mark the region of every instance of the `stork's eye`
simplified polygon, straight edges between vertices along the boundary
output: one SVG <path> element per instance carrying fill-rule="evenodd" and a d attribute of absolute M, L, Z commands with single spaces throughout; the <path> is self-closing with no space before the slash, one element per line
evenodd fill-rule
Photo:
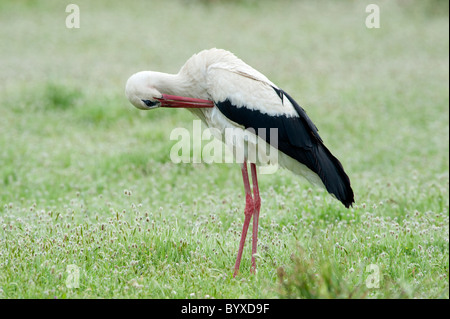
<path fill-rule="evenodd" d="M 160 102 L 156 101 L 146 100 L 142 100 L 145 104 L 146 106 L 151 107 L 156 105 Z"/>

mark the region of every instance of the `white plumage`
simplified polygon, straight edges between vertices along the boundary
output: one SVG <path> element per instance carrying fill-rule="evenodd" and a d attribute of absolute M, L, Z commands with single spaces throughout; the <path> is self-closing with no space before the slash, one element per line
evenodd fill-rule
<path fill-rule="evenodd" d="M 229 99 L 231 103 L 237 107 L 243 107 L 254 110 L 258 110 L 265 114 L 276 116 L 282 114 L 288 117 L 295 117 L 299 116 L 290 102 L 286 98 L 283 103 L 272 87 L 279 88 L 262 74 L 248 65 L 229 51 L 218 49 L 211 49 L 202 51 L 192 56 L 184 65 L 177 74 L 169 74 L 151 71 L 138 72 L 129 78 L 126 88 L 126 93 L 132 103 L 139 108 L 148 110 L 148 107 L 142 104 L 142 99 L 148 99 L 166 94 L 216 101 L 222 101 Z M 259 150 L 261 154 L 247 154 L 247 159 L 262 159 L 256 164 L 266 164 L 279 165 L 305 177 L 308 181 L 320 187 L 324 187 L 320 178 L 303 164 L 290 158 L 281 152 L 266 152 L 270 146 L 257 147 L 257 142 L 266 143 L 248 131 L 244 132 L 244 127 L 238 123 L 232 121 L 222 114 L 218 108 L 188 108 L 208 126 L 219 130 L 220 135 L 214 136 L 224 142 L 225 128 L 237 129 L 235 133 L 239 135 L 239 129 L 243 130 L 240 135 L 233 140 L 233 144 L 226 146 L 234 150 L 245 147 L 244 153 L 248 150 Z M 150 96 L 143 93 L 150 88 L 158 89 L 158 93 L 151 92 Z M 270 159 L 266 154 L 272 154 Z M 253 144 L 248 146 L 247 142 Z"/>
<path fill-rule="evenodd" d="M 228 51 L 217 49 L 200 51 L 189 59 L 176 75 L 150 71 L 138 72 L 129 78 L 126 85 L 126 95 L 133 105 L 141 109 L 152 109 L 162 106 L 187 108 L 196 115 L 209 127 L 215 129 L 216 136 L 236 151 L 243 151 L 245 156 L 242 168 L 246 193 L 246 205 L 244 227 L 235 268 L 235 275 L 237 274 L 248 225 L 252 214 L 254 218 L 252 253 L 256 253 L 256 239 L 259 210 L 259 193 L 256 176 L 255 164 L 279 164 L 297 174 L 301 175 L 314 184 L 325 188 L 348 208 L 353 202 L 353 193 L 349 180 L 340 163 L 329 151 L 322 142 L 317 129 L 305 112 L 289 95 L 274 84 L 265 76 Z M 250 194 L 246 161 L 252 164 L 253 198 Z M 228 140 L 222 139 L 227 129 L 234 129 L 235 138 Z M 269 135 L 271 128 L 277 130 L 278 134 L 276 138 L 261 135 L 259 128 Z M 269 147 L 275 148 L 276 152 L 268 152 Z M 254 258 L 252 258 L 252 269 L 254 270 Z"/>

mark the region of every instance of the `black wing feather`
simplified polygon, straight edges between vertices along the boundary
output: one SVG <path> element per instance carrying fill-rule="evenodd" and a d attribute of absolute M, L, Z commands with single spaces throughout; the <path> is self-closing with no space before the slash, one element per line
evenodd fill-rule
<path fill-rule="evenodd" d="M 232 121 L 245 127 L 246 129 L 253 128 L 258 135 L 258 129 L 264 128 L 265 132 L 269 132 L 270 128 L 278 128 L 278 150 L 295 159 L 306 166 L 320 177 L 328 192 L 332 194 L 347 207 L 351 206 L 354 201 L 354 196 L 350 181 L 341 164 L 337 158 L 333 156 L 323 143 L 317 128 L 305 112 L 287 93 L 280 89 L 274 88 L 281 100 L 285 95 L 292 104 L 300 117 L 287 117 L 283 115 L 274 116 L 263 113 L 258 110 L 250 109 L 244 106 L 239 107 L 234 105 L 227 99 L 223 101 L 215 102 L 216 105 L 223 114 Z M 273 141 L 270 141 L 270 133 L 265 136 L 261 136 L 268 144 L 274 145 Z"/>

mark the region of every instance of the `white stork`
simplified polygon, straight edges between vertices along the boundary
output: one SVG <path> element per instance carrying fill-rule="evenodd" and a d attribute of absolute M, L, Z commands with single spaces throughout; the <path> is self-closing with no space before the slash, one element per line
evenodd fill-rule
<path fill-rule="evenodd" d="M 253 216 L 252 256 L 251 273 L 255 271 L 255 254 L 257 250 L 257 238 L 259 214 L 261 202 L 259 193 L 256 168 L 257 160 L 249 160 L 259 158 L 248 153 L 250 143 L 264 143 L 269 144 L 257 150 L 276 145 L 277 151 L 277 159 L 271 158 L 282 166 L 304 177 L 312 183 L 323 187 L 348 208 L 355 201 L 349 178 L 338 159 L 325 147 L 316 127 L 308 116 L 303 108 L 299 106 L 293 98 L 273 83 L 265 76 L 245 63 L 230 52 L 216 48 L 199 52 L 189 59 L 176 75 L 151 71 L 143 71 L 136 73 L 129 78 L 126 85 L 126 94 L 130 102 L 139 109 L 148 110 L 160 107 L 178 107 L 187 108 L 200 118 L 208 127 L 217 129 L 223 133 L 227 128 L 252 129 L 256 136 L 261 128 L 268 132 L 270 128 L 276 128 L 278 132 L 277 140 L 258 135 L 256 139 L 246 138 L 244 143 L 239 143 L 233 140 L 229 146 L 234 147 L 245 148 L 245 157 L 242 164 L 242 173 L 246 198 L 244 223 L 234 270 L 234 277 L 238 273 L 244 245 L 250 221 Z M 246 161 L 250 162 L 253 193 L 251 191 Z"/>

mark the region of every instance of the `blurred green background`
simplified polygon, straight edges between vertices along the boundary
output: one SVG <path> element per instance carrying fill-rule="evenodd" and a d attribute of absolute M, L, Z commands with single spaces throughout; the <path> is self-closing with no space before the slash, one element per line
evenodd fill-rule
<path fill-rule="evenodd" d="M 278 5 L 264 1 L 134 1 L 129 3 L 111 2 L 79 2 L 81 28 L 66 29 L 66 3 L 59 1 L 1 1 L 1 109 L 2 145 L 13 143 L 17 151 L 21 150 L 26 162 L 31 157 L 42 161 L 42 152 L 29 150 L 43 141 L 32 130 L 47 132 L 64 144 L 75 138 L 71 125 L 75 125 L 85 139 L 94 139 L 105 131 L 98 125 L 117 125 L 125 145 L 127 130 L 137 130 L 146 137 L 138 143 L 146 143 L 148 157 L 167 160 L 167 138 L 171 125 L 152 130 L 163 119 L 175 114 L 176 120 L 170 124 L 183 126 L 194 118 L 187 112 L 179 111 L 143 113 L 133 109 L 123 94 L 125 81 L 132 73 L 142 70 L 153 70 L 175 73 L 192 54 L 206 48 L 217 47 L 229 50 L 263 73 L 296 98 L 316 123 L 329 146 L 355 174 L 371 172 L 388 176 L 399 170 L 427 167 L 427 171 L 444 171 L 448 164 L 448 78 L 447 1 L 381 1 L 381 29 L 368 29 L 365 25 L 367 1 L 318 2 L 306 1 L 281 1 Z M 8 152 L 3 146 L 2 158 L 22 167 L 16 152 Z M 99 143 L 84 142 L 86 149 L 93 147 L 92 154 L 99 154 Z M 151 140 L 158 134 L 165 139 L 163 146 L 152 145 Z M 144 122 L 135 122 L 134 117 L 147 118 Z M 40 124 L 37 118 L 47 119 Z"/>
<path fill-rule="evenodd" d="M 241 228 L 243 202 L 239 169 L 236 165 L 172 164 L 169 157 L 170 148 L 175 142 L 168 139 L 174 127 L 192 128 L 193 115 L 184 110 L 138 111 L 126 100 L 124 89 L 127 78 L 136 71 L 149 70 L 175 73 L 193 53 L 213 47 L 227 49 L 261 72 L 295 98 L 316 124 L 325 143 L 342 162 L 351 179 L 357 205 L 349 213 L 356 216 L 369 212 L 384 218 L 406 220 L 415 211 L 442 214 L 435 223 L 439 225 L 439 256 L 435 256 L 439 271 L 429 270 L 428 281 L 448 273 L 448 202 L 449 158 L 449 78 L 448 1 L 377 1 L 380 11 L 380 29 L 367 29 L 365 7 L 374 1 L 83 1 L 75 1 L 80 10 L 80 28 L 66 28 L 66 1 L 0 1 L 0 219 L 3 225 L 11 225 L 11 235 L 4 230 L 1 240 L 4 272 L 11 259 L 11 244 L 24 234 L 16 219 L 24 220 L 37 237 L 64 238 L 64 233 L 46 233 L 36 223 L 37 217 L 27 213 L 29 207 L 47 212 L 60 212 L 73 219 L 70 228 L 82 224 L 91 225 L 134 203 L 149 212 L 160 211 L 160 218 L 177 215 L 182 230 L 201 215 L 229 213 L 222 219 L 224 230 L 210 229 L 212 233 L 223 233 L 229 228 Z M 263 176 L 260 180 L 263 199 L 261 228 L 270 222 L 289 226 L 289 210 L 300 216 L 306 212 L 326 225 L 347 215 L 338 202 L 284 170 L 275 175 Z M 9 274 L 2 277 L 4 296 L 39 296 L 48 289 L 41 283 L 31 295 L 6 288 L 17 272 L 8 268 Z M 231 297 L 273 297 L 272 290 L 244 289 L 240 286 L 230 292 Z M 231 269 L 239 233 L 222 245 L 229 255 L 222 265 Z M 285 247 L 277 258 L 289 264 L 289 255 L 306 242 L 299 239 Z M 416 289 L 420 292 L 400 296 L 440 296 L 442 289 Z M 270 279 L 266 286 L 276 285 L 276 265 L 265 270 Z M 132 191 L 132 203 L 124 199 L 124 189 Z M 371 252 L 363 251 L 361 255 L 378 260 Z M 294 228 L 292 232 L 302 235 L 306 230 Z M 127 295 L 120 289 L 114 296 Z M 419 236 L 409 243 L 417 245 Z M 399 268 L 412 264 L 406 261 Z"/>

